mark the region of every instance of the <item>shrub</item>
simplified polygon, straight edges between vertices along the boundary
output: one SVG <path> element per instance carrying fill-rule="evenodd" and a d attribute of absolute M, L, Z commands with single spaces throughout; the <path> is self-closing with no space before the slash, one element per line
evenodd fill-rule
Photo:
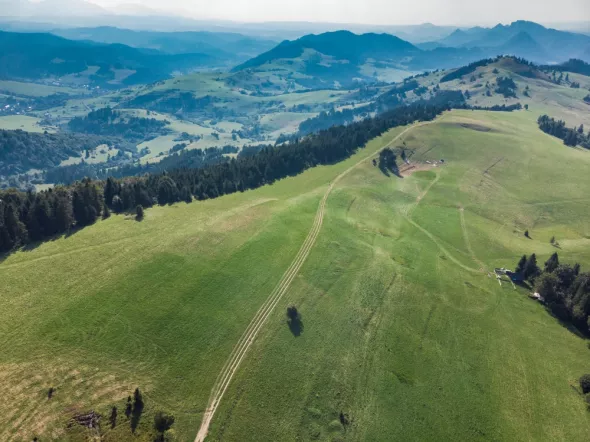
<path fill-rule="evenodd" d="M 175 420 L 174 416 L 165 413 L 159 410 L 154 417 L 154 427 L 158 432 L 163 433 L 170 429 L 173 424 L 174 424 Z"/>
<path fill-rule="evenodd" d="M 144 210 L 142 206 L 140 205 L 139 204 L 136 208 L 136 220 L 142 220 L 144 217 Z"/>

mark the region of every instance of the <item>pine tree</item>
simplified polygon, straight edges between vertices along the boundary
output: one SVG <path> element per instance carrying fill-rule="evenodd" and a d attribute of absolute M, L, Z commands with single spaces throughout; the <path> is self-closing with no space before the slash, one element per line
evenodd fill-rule
<path fill-rule="evenodd" d="M 104 189 L 104 196 L 105 204 L 112 207 L 112 205 L 113 197 L 117 194 L 118 194 L 119 189 L 117 184 L 113 178 L 109 177 L 106 181 Z"/>
<path fill-rule="evenodd" d="M 57 196 L 55 202 L 54 214 L 56 230 L 61 233 L 68 231 L 71 227 L 73 223 L 74 219 L 72 211 L 72 206 L 70 202 L 69 198 L 65 192 L 60 192 Z"/>
<path fill-rule="evenodd" d="M 524 270 L 527 260 L 527 256 L 525 255 L 523 255 L 519 261 L 517 266 L 515 270 L 515 273 L 522 273 Z"/>
<path fill-rule="evenodd" d="M 545 272 L 550 273 L 554 271 L 559 265 L 559 261 L 557 251 L 550 256 L 550 258 L 545 262 L 544 266 L 544 270 Z"/>
<path fill-rule="evenodd" d="M 540 272 L 539 267 L 538 269 L 536 255 L 533 253 L 527 260 L 526 264 L 525 265 L 523 275 L 525 279 L 534 279 Z"/>
<path fill-rule="evenodd" d="M 8 204 L 5 210 L 4 224 L 6 231 L 6 238 L 5 240 L 9 250 L 16 246 L 25 244 L 28 239 L 26 228 L 22 222 L 20 221 L 16 211 L 12 204 Z"/>

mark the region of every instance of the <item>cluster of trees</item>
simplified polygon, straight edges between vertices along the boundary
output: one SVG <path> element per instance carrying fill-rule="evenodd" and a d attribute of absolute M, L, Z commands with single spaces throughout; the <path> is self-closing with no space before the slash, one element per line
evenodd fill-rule
<path fill-rule="evenodd" d="M 33 241 L 38 241 L 59 234 L 67 232 L 75 225 L 81 227 L 94 223 L 99 216 L 110 216 L 108 210 L 103 203 L 103 192 L 100 184 L 87 179 L 68 188 L 60 187 L 37 193 L 25 193 L 14 190 L 0 193 L 0 251 L 7 251 Z"/>
<path fill-rule="evenodd" d="M 589 94 L 585 96 L 583 100 L 587 103 L 590 104 L 590 94 Z"/>
<path fill-rule="evenodd" d="M 199 168 L 184 167 L 166 172 L 148 174 L 141 177 L 118 179 L 110 177 L 105 181 L 96 181 L 85 179 L 72 185 L 36 193 L 25 193 L 14 190 L 0 193 L 0 251 L 7 251 L 30 242 L 66 232 L 73 227 L 82 227 L 92 223 L 99 217 L 109 217 L 112 209 L 116 212 L 135 211 L 138 205 L 147 208 L 157 203 L 162 205 L 182 201 L 191 202 L 193 197 L 202 200 L 249 189 L 253 189 L 286 177 L 296 175 L 309 168 L 322 164 L 331 164 L 346 159 L 369 141 L 393 127 L 408 124 L 418 120 L 431 120 L 448 108 L 421 104 L 414 104 L 387 112 L 378 117 L 368 119 L 345 126 L 334 127 L 281 146 L 265 146 L 253 155 L 226 160 Z"/>
<path fill-rule="evenodd" d="M 500 105 L 494 105 L 489 107 L 479 106 L 470 106 L 470 109 L 475 110 L 482 110 L 502 112 L 510 112 L 518 110 L 521 110 L 523 106 L 519 102 L 514 104 L 508 105 L 504 104 Z M 528 105 L 525 105 L 525 108 L 528 109 Z"/>
<path fill-rule="evenodd" d="M 517 87 L 515 83 L 512 79 L 508 77 L 503 77 L 501 76 L 496 78 L 496 86 L 495 92 L 503 95 L 505 98 L 516 97 L 516 91 Z"/>
<path fill-rule="evenodd" d="M 558 65 L 552 65 L 542 66 L 541 68 L 545 70 L 561 71 L 562 72 L 564 71 L 576 73 L 588 76 L 590 76 L 590 65 L 582 60 L 578 59 L 571 59 L 567 61 Z"/>
<path fill-rule="evenodd" d="M 561 320 L 572 323 L 580 330 L 587 334 L 590 330 L 590 272 L 581 272 L 580 265 L 576 263 L 572 266 L 568 264 L 561 264 L 557 253 L 553 253 L 544 264 L 542 270 L 537 264 L 537 259 L 535 253 L 529 257 L 523 256 L 517 265 L 516 272 L 522 275 L 524 279 L 530 281 L 534 286 L 536 291 L 542 296 L 547 307 Z"/>
<path fill-rule="evenodd" d="M 395 175 L 399 175 L 399 171 L 397 163 L 397 157 L 395 153 L 392 149 L 388 147 L 384 149 L 379 153 L 379 158 L 378 165 L 380 169 L 384 174 L 389 175 L 389 171 Z"/>
<path fill-rule="evenodd" d="M 585 134 L 583 124 L 578 127 L 570 128 L 566 127 L 565 122 L 561 120 L 556 120 L 553 118 L 546 115 L 542 115 L 538 119 L 539 128 L 544 132 L 554 136 L 563 140 L 564 144 L 568 146 L 573 146 L 580 145 L 585 148 L 590 149 L 590 133 Z"/>
<path fill-rule="evenodd" d="M 60 162 L 69 158 L 79 156 L 85 150 L 93 149 L 102 144 L 115 145 L 120 149 L 131 149 L 131 146 L 110 137 L 84 136 L 78 134 L 58 133 L 54 134 L 25 132 L 21 130 L 0 130 L 0 175 L 12 175 L 24 172 L 31 169 L 42 169 L 53 166 L 57 166 Z"/>
<path fill-rule="evenodd" d="M 132 397 L 128 396 L 125 408 L 125 415 L 130 423 L 131 431 L 135 433 L 145 408 L 145 402 L 139 388 L 136 388 Z M 156 432 L 156 436 L 153 442 L 164 442 L 166 439 L 165 435 L 168 430 L 170 430 L 175 421 L 175 419 L 173 415 L 161 411 L 157 411 L 154 416 L 154 428 Z M 117 406 L 112 406 L 109 421 L 111 429 L 117 427 L 118 410 Z"/>
<path fill-rule="evenodd" d="M 160 120 L 153 118 L 129 117 L 123 117 L 121 113 L 108 107 L 90 112 L 86 117 L 77 117 L 72 119 L 68 124 L 68 128 L 73 132 L 78 132 L 99 135 L 120 136 L 132 141 L 141 141 L 146 139 L 153 138 L 159 134 L 168 133 L 166 126 L 170 123 L 165 120 Z"/>

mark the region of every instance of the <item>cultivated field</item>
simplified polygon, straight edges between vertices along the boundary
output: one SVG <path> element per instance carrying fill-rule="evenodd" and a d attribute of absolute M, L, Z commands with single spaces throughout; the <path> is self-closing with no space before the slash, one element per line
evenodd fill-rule
<path fill-rule="evenodd" d="M 490 277 L 489 271 L 498 266 L 514 267 L 522 254 L 536 252 L 542 262 L 556 249 L 548 243 L 552 235 L 560 242 L 560 260 L 590 268 L 590 153 L 568 147 L 537 129 L 535 112 L 498 113 L 453 111 L 428 124 L 409 130 L 392 144 L 415 150 L 410 160 L 419 170 L 409 169 L 403 178 L 385 176 L 370 160 L 359 164 L 336 183 L 326 201 L 324 221 L 307 258 L 239 366 L 211 423 L 209 439 L 230 441 L 357 440 L 587 440 L 590 417 L 576 387 L 577 377 L 590 370 L 587 342 L 562 326 L 521 290 Z M 260 189 L 204 202 L 149 209 L 143 222 L 119 215 L 73 234 L 6 257 L 0 265 L 0 387 L 5 395 L 0 407 L 0 440 L 20 440 L 42 435 L 42 440 L 81 440 L 85 433 L 76 424 L 69 431 L 66 424 L 73 414 L 95 410 L 105 415 L 101 428 L 106 441 L 132 439 L 124 410 L 126 398 L 139 385 L 147 406 L 134 440 L 149 440 L 153 412 L 163 410 L 175 414 L 174 436 L 181 441 L 194 439 L 218 374 L 245 329 L 292 262 L 313 225 L 321 201 L 334 178 L 390 142 L 405 129 L 397 127 L 343 163 L 311 170 Z M 284 308 L 295 303 L 302 315 L 303 330 L 289 330 Z M 112 430 L 107 422 L 111 405 L 119 406 L 119 424 Z M 46 398 L 49 387 L 57 389 L 50 400 Z M 522 236 L 527 228 L 532 239 Z"/>

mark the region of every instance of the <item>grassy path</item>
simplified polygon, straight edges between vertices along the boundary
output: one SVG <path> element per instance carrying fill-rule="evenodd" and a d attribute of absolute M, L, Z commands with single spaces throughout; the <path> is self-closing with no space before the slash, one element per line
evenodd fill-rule
<path fill-rule="evenodd" d="M 398 140 L 409 131 L 429 123 L 424 122 L 415 124 L 407 128 L 376 152 L 369 155 L 341 173 L 331 182 L 321 200 L 312 226 L 309 233 L 295 258 L 267 299 L 258 311 L 232 351 L 220 373 L 214 386 L 196 438 L 194 442 L 203 442 L 207 435 L 209 427 L 216 411 L 233 377 L 251 345 L 266 321 L 289 288 L 290 284 L 298 273 L 312 249 L 319 234 L 324 219 L 326 202 L 335 185 L 352 170 L 377 155 L 379 151 L 389 146 Z"/>

